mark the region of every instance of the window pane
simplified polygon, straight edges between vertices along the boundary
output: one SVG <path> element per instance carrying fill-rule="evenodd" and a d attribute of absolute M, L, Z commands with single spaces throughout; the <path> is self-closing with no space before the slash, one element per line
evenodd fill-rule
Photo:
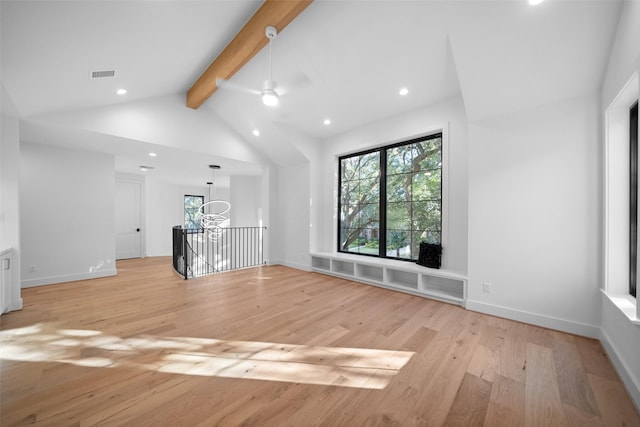
<path fill-rule="evenodd" d="M 410 230 L 410 221 L 411 217 L 410 212 L 411 205 L 410 202 L 396 202 L 394 203 L 387 203 L 387 217 L 386 226 L 388 230 L 394 229 L 399 230 Z"/>
<path fill-rule="evenodd" d="M 388 229 L 387 236 L 386 255 L 390 257 L 405 258 L 410 258 L 410 232 L 406 230 L 398 230 Z"/>
<path fill-rule="evenodd" d="M 358 226 L 361 228 L 377 228 L 379 221 L 379 204 L 365 204 L 359 206 L 359 217 Z"/>
<path fill-rule="evenodd" d="M 425 171 L 421 171 L 412 176 L 412 180 L 411 184 L 412 188 L 412 201 L 435 200 L 440 199 L 441 187 L 440 170 L 427 170 Z"/>
<path fill-rule="evenodd" d="M 350 251 L 358 251 L 358 249 L 360 242 L 360 229 L 345 229 L 345 239 L 349 236 L 356 236 L 350 240 L 352 241 L 349 241 L 345 250 Z"/>
<path fill-rule="evenodd" d="M 349 246 L 348 251 L 357 253 L 373 255 L 379 255 L 378 242 L 378 229 L 365 228 L 352 231 L 357 234 L 357 238 Z"/>
<path fill-rule="evenodd" d="M 359 181 L 343 181 L 341 184 L 341 198 L 340 202 L 341 206 L 348 205 L 357 204 L 359 195 Z"/>
<path fill-rule="evenodd" d="M 415 146 L 411 144 L 398 147 L 391 148 L 387 150 L 387 174 L 400 174 L 410 172 L 412 168 L 413 162 Z"/>
<path fill-rule="evenodd" d="M 358 203 L 371 203 L 372 201 L 379 202 L 379 196 L 380 190 L 379 181 L 379 177 L 371 179 L 369 178 L 358 181 L 359 185 L 357 195 L 358 193 Z"/>
<path fill-rule="evenodd" d="M 439 201 L 426 201 L 424 202 L 416 202 L 412 205 L 414 206 L 412 221 L 412 229 L 417 230 L 439 230 L 441 222 L 441 210 Z"/>
<path fill-rule="evenodd" d="M 359 178 L 359 169 L 358 171 L 359 157 L 354 157 L 341 160 L 341 182 L 356 180 Z"/>
<path fill-rule="evenodd" d="M 379 151 L 341 159 L 340 187 L 341 191 L 340 204 L 340 235 L 339 250 L 360 253 L 377 252 L 377 246 L 379 222 L 380 187 L 380 178 Z"/>
<path fill-rule="evenodd" d="M 411 259 L 417 260 L 419 255 L 419 247 L 421 242 L 426 241 L 426 233 L 422 231 L 412 231 L 411 240 Z"/>
<path fill-rule="evenodd" d="M 199 229 L 200 227 L 199 209 L 204 202 L 204 196 L 200 196 L 184 195 L 184 229 Z"/>
<path fill-rule="evenodd" d="M 399 174 L 391 175 L 387 174 L 387 202 L 411 201 L 412 194 L 412 174 Z"/>
<path fill-rule="evenodd" d="M 375 152 L 360 156 L 359 157 L 358 167 L 359 175 L 360 180 L 369 180 L 378 181 L 380 172 L 380 156 L 379 152 Z"/>
<path fill-rule="evenodd" d="M 421 155 L 419 162 L 419 166 L 420 170 L 437 169 L 441 169 L 441 152 L 442 154 L 441 145 L 441 138 L 436 138 L 434 139 L 427 140 L 417 144 L 418 150 L 420 151 Z"/>

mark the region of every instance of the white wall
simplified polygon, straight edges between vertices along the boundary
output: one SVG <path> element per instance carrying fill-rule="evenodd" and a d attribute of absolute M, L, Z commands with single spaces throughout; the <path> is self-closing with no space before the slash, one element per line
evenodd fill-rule
<path fill-rule="evenodd" d="M 468 148 L 467 121 L 461 97 L 455 97 L 426 108 L 420 109 L 368 125 L 325 141 L 321 167 L 318 172 L 322 175 L 317 181 L 322 183 L 323 195 L 320 206 L 321 214 L 317 217 L 321 224 L 316 231 L 322 235 L 316 237 L 319 251 L 330 252 L 336 251 L 337 227 L 336 217 L 337 201 L 337 159 L 339 155 L 405 140 L 412 137 L 446 128 L 449 136 L 449 164 L 444 166 L 448 177 L 448 234 L 443 241 L 443 269 L 465 273 L 467 269 L 467 192 Z"/>
<path fill-rule="evenodd" d="M 21 268 L 22 286 L 25 287 L 106 276 L 116 274 L 115 257 L 115 214 L 114 210 L 115 182 L 114 159 L 112 155 L 72 150 L 51 146 L 20 142 L 20 226 L 22 259 Z"/>
<path fill-rule="evenodd" d="M 260 177 L 250 176 L 230 176 L 230 189 L 231 217 L 230 226 L 235 227 L 256 227 L 260 225 L 262 207 L 260 197 Z"/>
<path fill-rule="evenodd" d="M 276 214 L 272 218 L 271 223 L 277 223 L 276 227 L 272 227 L 269 233 L 271 244 L 271 263 L 277 263 L 300 269 L 310 269 L 310 261 L 309 253 L 310 247 L 310 168 L 309 163 L 279 168 L 277 174 L 278 190 Z"/>
<path fill-rule="evenodd" d="M 10 97 L 0 82 L 1 98 L 1 122 L 0 127 L 1 131 L 0 142 L 0 250 L 12 248 L 14 252 L 12 257 L 11 276 L 11 287 L 5 290 L 9 310 L 18 310 L 22 308 L 22 302 L 20 286 L 21 277 L 20 272 L 21 258 L 20 235 L 19 186 L 19 126 L 18 113 Z"/>
<path fill-rule="evenodd" d="M 601 339 L 635 403 L 636 407 L 640 408 L 640 325 L 633 324 L 606 295 L 602 295 L 601 300 L 602 308 L 601 331 Z M 615 40 L 611 49 L 611 53 L 601 92 L 602 108 L 600 120 L 604 119 L 606 111 L 634 73 L 640 72 L 640 2 L 634 1 L 624 1 L 621 13 Z M 607 137 L 611 137 L 606 122 L 603 132 Z M 609 143 L 625 143 L 622 141 L 609 141 Z"/>
<path fill-rule="evenodd" d="M 323 235 L 321 216 L 322 214 L 321 208 L 323 196 L 323 181 L 327 178 L 323 175 L 324 171 L 324 162 L 322 153 L 324 144 L 322 140 L 304 134 L 290 128 L 286 132 L 291 137 L 291 142 L 306 159 L 309 164 L 309 198 L 308 202 L 309 208 L 309 250 L 313 252 L 318 251 L 320 245 L 318 241 Z"/>
<path fill-rule="evenodd" d="M 607 108 L 634 72 L 640 69 L 640 2 L 627 0 L 623 2 L 622 10 L 620 14 L 616 35 L 611 51 L 602 87 L 602 107 Z"/>
<path fill-rule="evenodd" d="M 598 99 L 596 93 L 579 98 L 528 110 L 470 125 L 469 176 L 469 259 L 468 308 L 588 336 L 598 336 L 599 308 L 600 204 L 600 164 Z M 482 292 L 483 283 L 491 283 L 491 293 Z"/>

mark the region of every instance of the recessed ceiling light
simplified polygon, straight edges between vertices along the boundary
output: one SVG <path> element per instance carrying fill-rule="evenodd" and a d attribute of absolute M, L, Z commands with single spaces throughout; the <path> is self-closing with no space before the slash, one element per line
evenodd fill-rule
<path fill-rule="evenodd" d="M 327 119 L 324 119 L 323 124 L 328 126 L 329 125 L 331 124 L 331 120 L 329 118 L 325 118 Z"/>
<path fill-rule="evenodd" d="M 148 155 L 151 157 L 155 157 L 158 155 L 154 152 L 150 152 Z"/>
<path fill-rule="evenodd" d="M 529 0 L 529 4 L 533 6 L 539 5 L 539 4 L 543 2 L 543 0 Z"/>
<path fill-rule="evenodd" d="M 399 90 L 399 95 L 404 96 L 406 96 L 409 92 L 408 88 L 404 87 Z"/>
<path fill-rule="evenodd" d="M 123 95 L 127 93 L 127 90 L 125 89 L 118 89 L 116 92 L 116 94 L 121 95 Z"/>
<path fill-rule="evenodd" d="M 260 131 L 258 129 L 254 129 L 252 132 L 253 135 L 256 136 L 256 137 L 260 135 Z"/>

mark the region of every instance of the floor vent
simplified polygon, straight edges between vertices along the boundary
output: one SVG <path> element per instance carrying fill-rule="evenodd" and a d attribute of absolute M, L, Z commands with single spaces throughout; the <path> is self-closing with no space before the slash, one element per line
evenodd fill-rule
<path fill-rule="evenodd" d="M 104 70 L 102 71 L 92 71 L 90 74 L 90 78 L 93 79 L 101 78 L 114 77 L 115 75 L 115 70 Z"/>

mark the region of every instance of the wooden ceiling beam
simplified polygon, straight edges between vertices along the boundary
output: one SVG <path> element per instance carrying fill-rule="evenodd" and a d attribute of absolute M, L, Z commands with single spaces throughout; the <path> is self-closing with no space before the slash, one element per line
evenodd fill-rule
<path fill-rule="evenodd" d="M 270 25 L 276 27 L 279 33 L 305 9 L 311 4 L 313 0 L 266 0 L 234 38 L 209 66 L 188 91 L 186 103 L 189 108 L 198 109 L 217 89 L 216 79 L 228 80 L 268 43 L 268 39 L 265 34 L 265 28 Z"/>

